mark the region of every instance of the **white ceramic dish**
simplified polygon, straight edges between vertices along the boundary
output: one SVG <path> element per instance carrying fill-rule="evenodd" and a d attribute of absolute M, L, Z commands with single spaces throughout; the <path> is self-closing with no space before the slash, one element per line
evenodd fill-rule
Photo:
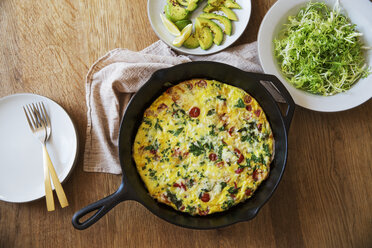
<path fill-rule="evenodd" d="M 304 91 L 297 89 L 286 81 L 283 75 L 282 75 L 273 51 L 274 50 L 273 41 L 277 36 L 278 32 L 283 28 L 283 24 L 287 22 L 288 16 L 297 14 L 300 8 L 305 6 L 308 0 L 278 0 L 267 13 L 262 22 L 259 30 L 258 39 L 258 49 L 260 61 L 265 73 L 273 74 L 279 78 L 284 84 L 290 93 L 297 105 L 316 111 L 329 112 L 335 112 L 350 109 L 363 103 L 372 97 L 372 75 L 366 78 L 359 80 L 351 89 L 346 92 L 337 94 L 333 96 L 320 96 L 308 93 Z M 372 20 L 371 16 L 372 10 L 372 3 L 366 0 L 340 0 L 342 12 L 348 16 L 353 23 L 357 25 L 357 29 L 364 34 L 363 38 L 365 46 L 372 46 Z M 368 63 L 371 68 L 372 65 L 372 51 L 368 50 L 366 54 Z M 332 9 L 336 0 L 326 0 L 325 3 Z"/>
<path fill-rule="evenodd" d="M 247 26 L 250 18 L 251 12 L 251 0 L 236 0 L 236 2 L 243 8 L 239 9 L 233 9 L 238 18 L 238 21 L 232 21 L 232 35 L 230 36 L 224 35 L 224 40 L 220 46 L 213 44 L 211 48 L 207 50 L 204 50 L 199 47 L 195 49 L 189 49 L 182 46 L 177 48 L 171 44 L 175 37 L 169 33 L 163 24 L 160 18 L 160 13 L 164 14 L 164 7 L 167 1 L 165 0 L 148 0 L 147 5 L 148 16 L 152 27 L 157 36 L 176 51 L 186 54 L 197 55 L 205 55 L 215 53 L 220 51 L 228 47 L 234 43 L 242 34 Z M 195 18 L 199 16 L 203 12 L 203 8 L 207 5 L 207 1 L 200 1 L 198 8 L 194 11 L 190 17 L 190 19 L 195 25 Z M 217 25 L 219 23 L 216 21 Z"/>
<path fill-rule="evenodd" d="M 45 97 L 32 94 L 15 94 L 0 99 L 0 200 L 17 203 L 32 201 L 45 196 L 43 169 L 42 147 L 39 141 L 35 138 L 30 129 L 25 116 L 22 106 L 30 103 L 43 101 L 51 120 L 52 132 L 51 136 L 47 144 L 47 148 L 59 179 L 62 183 L 67 178 L 74 165 L 78 149 L 78 140 L 76 131 L 72 121 L 63 108 L 53 101 Z"/>

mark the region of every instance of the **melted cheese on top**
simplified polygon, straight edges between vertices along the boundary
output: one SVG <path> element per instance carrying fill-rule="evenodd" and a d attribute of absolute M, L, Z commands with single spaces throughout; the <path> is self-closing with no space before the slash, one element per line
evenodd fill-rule
<path fill-rule="evenodd" d="M 202 215 L 223 211 L 251 197 L 253 193 L 261 183 L 268 176 L 274 148 L 273 144 L 274 140 L 270 126 L 262 109 L 254 98 L 241 89 L 230 85 L 211 80 L 193 79 L 171 87 L 152 103 L 145 113 L 134 142 L 133 149 L 133 156 L 136 163 L 137 169 L 151 196 L 161 202 L 167 204 L 180 211 Z"/>

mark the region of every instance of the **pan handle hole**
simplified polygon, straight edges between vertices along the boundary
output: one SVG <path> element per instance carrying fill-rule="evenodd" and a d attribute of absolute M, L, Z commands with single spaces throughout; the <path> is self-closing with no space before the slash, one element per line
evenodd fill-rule
<path fill-rule="evenodd" d="M 95 209 L 97 210 L 92 210 L 92 211 L 86 214 L 79 219 L 79 222 L 83 223 L 85 222 L 99 211 L 99 209 Z"/>

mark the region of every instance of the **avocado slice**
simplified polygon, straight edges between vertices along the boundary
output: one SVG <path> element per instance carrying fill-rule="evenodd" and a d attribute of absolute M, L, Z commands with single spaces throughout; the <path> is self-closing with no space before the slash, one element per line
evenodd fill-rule
<path fill-rule="evenodd" d="M 199 18 L 196 18 L 196 27 L 199 27 L 201 30 L 201 28 L 206 26 L 210 29 L 214 36 L 213 41 L 216 45 L 220 45 L 223 39 L 223 32 L 219 25 L 218 25 L 214 22 L 206 18 L 201 17 L 197 17 Z"/>
<path fill-rule="evenodd" d="M 188 3 L 188 5 L 186 9 L 190 11 L 194 11 L 198 6 L 198 0 L 189 0 Z"/>
<path fill-rule="evenodd" d="M 179 20 L 181 21 L 177 21 L 174 23 L 181 32 L 187 25 L 192 23 L 191 20 Z"/>
<path fill-rule="evenodd" d="M 183 44 L 186 48 L 193 49 L 199 47 L 199 43 L 198 38 L 196 34 L 197 33 L 192 33 L 194 34 L 190 35 L 188 39 L 187 38 Z M 210 40 L 213 40 L 213 36 L 212 39 Z M 212 42 L 213 44 L 213 41 Z"/>
<path fill-rule="evenodd" d="M 209 4 L 216 7 L 220 7 L 224 6 L 228 8 L 232 8 L 241 9 L 240 5 L 238 4 L 233 0 L 208 0 L 208 4 Z"/>
<path fill-rule="evenodd" d="M 224 2 L 224 6 L 228 8 L 232 8 L 241 9 L 241 6 L 233 0 L 225 0 Z"/>
<path fill-rule="evenodd" d="M 216 11 L 221 11 L 225 14 L 227 18 L 233 21 L 237 21 L 238 19 L 235 13 L 230 9 L 224 6 L 222 6 L 216 7 L 209 4 L 208 4 L 204 7 L 203 12 L 208 13 L 210 13 Z"/>
<path fill-rule="evenodd" d="M 220 10 L 225 14 L 227 18 L 233 21 L 238 21 L 238 19 L 236 15 L 233 10 L 230 9 L 224 6 L 220 7 L 218 7 L 218 10 Z"/>
<path fill-rule="evenodd" d="M 200 46 L 203 50 L 207 50 L 211 47 L 213 43 L 213 39 L 214 39 L 210 28 L 206 26 L 197 26 L 196 29 L 197 39 Z"/>
<path fill-rule="evenodd" d="M 224 16 L 212 13 L 203 13 L 199 16 L 201 17 L 209 19 L 213 19 L 217 20 L 224 25 L 224 32 L 228 35 L 230 36 L 231 35 L 232 27 L 231 21 L 226 17 Z"/>
<path fill-rule="evenodd" d="M 189 11 L 184 8 L 177 3 L 176 0 L 168 0 L 168 4 L 166 5 L 165 5 L 164 9 L 166 17 L 173 22 L 175 22 L 181 20 L 187 19 L 189 14 Z"/>
<path fill-rule="evenodd" d="M 218 8 L 209 4 L 208 4 L 203 8 L 203 12 L 208 13 L 210 13 L 214 11 L 218 10 Z"/>
<path fill-rule="evenodd" d="M 181 5 L 186 7 L 186 10 L 190 11 L 194 11 L 198 6 L 197 4 L 199 0 L 177 0 L 177 2 Z"/>
<path fill-rule="evenodd" d="M 183 6 L 188 6 L 188 2 L 190 1 L 187 0 L 177 0 L 178 3 Z"/>

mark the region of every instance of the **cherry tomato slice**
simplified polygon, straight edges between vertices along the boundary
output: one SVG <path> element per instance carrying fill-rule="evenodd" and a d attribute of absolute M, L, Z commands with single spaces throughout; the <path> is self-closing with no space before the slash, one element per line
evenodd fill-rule
<path fill-rule="evenodd" d="M 210 199 L 210 195 L 208 194 L 210 193 L 204 192 L 201 197 L 200 199 L 204 202 L 208 202 Z"/>
<path fill-rule="evenodd" d="M 251 96 L 247 95 L 244 97 L 244 101 L 247 105 L 248 104 L 251 102 L 252 98 Z"/>
<path fill-rule="evenodd" d="M 189 112 L 190 117 L 195 118 L 199 116 L 200 114 L 200 109 L 197 107 L 193 107 Z"/>
<path fill-rule="evenodd" d="M 217 155 L 215 153 L 211 153 L 209 156 L 209 159 L 212 161 L 216 161 L 217 159 Z"/>

